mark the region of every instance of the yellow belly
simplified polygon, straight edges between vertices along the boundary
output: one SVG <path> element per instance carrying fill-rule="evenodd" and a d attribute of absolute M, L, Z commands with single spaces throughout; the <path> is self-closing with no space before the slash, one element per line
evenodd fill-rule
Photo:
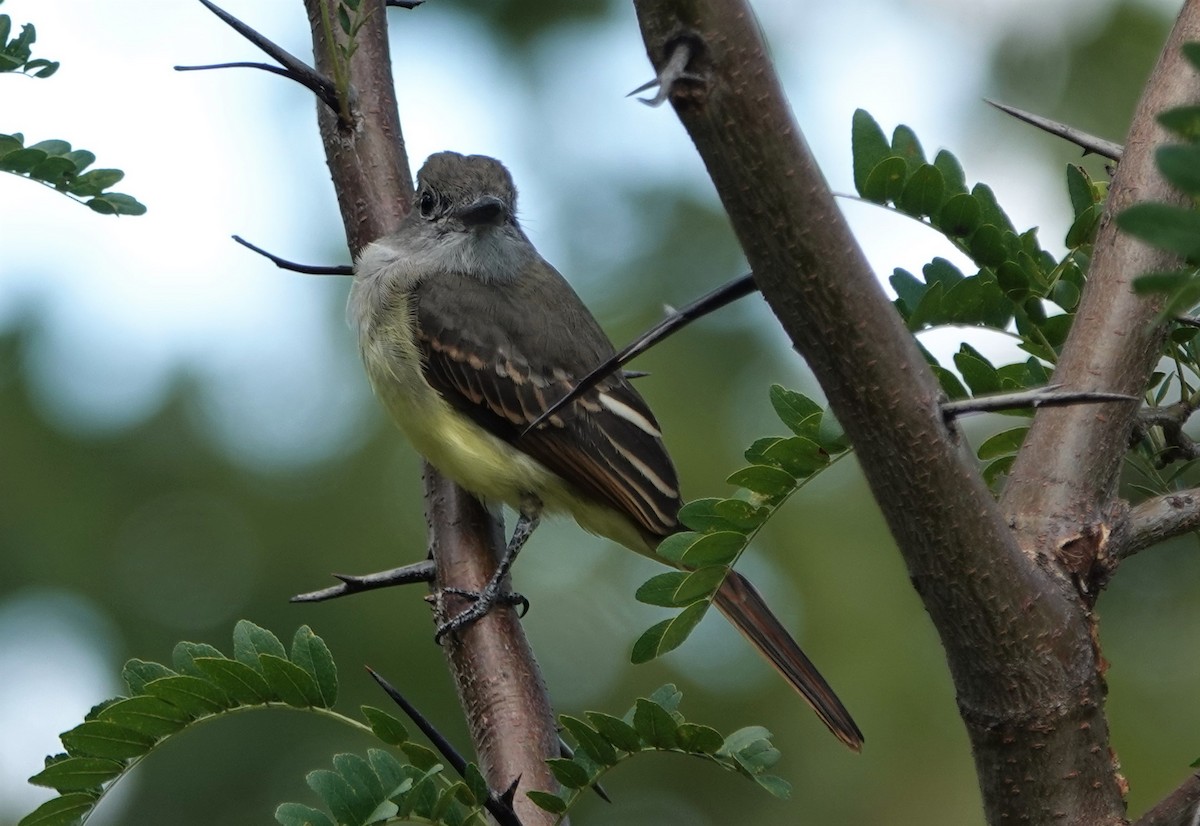
<path fill-rule="evenodd" d="M 424 380 L 419 353 L 408 329 L 376 330 L 362 342 L 363 358 L 373 387 L 390 414 L 415 447 L 439 471 L 465 489 L 490 502 L 501 502 L 518 509 L 526 496 L 533 495 L 542 502 L 547 513 L 569 513 L 586 530 L 611 539 L 638 552 L 653 556 L 653 549 L 630 519 L 607 505 L 582 496 L 542 464 L 493 435 L 457 411 Z M 395 315 L 406 325 L 406 312 Z"/>

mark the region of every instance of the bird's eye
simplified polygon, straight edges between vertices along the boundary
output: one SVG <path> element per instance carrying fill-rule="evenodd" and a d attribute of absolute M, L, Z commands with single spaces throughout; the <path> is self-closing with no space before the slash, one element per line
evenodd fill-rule
<path fill-rule="evenodd" d="M 419 201 L 419 209 L 422 216 L 426 218 L 432 217 L 435 208 L 437 204 L 437 199 L 431 191 L 426 191 L 421 194 Z"/>

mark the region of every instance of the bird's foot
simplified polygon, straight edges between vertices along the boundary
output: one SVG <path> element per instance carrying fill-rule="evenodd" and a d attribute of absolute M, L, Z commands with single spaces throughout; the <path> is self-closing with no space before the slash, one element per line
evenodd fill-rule
<path fill-rule="evenodd" d="M 437 627 L 435 635 L 435 642 L 440 643 L 447 634 L 458 632 L 484 616 L 497 606 L 515 606 L 518 610 L 518 616 L 522 617 L 527 613 L 530 604 L 528 599 L 519 593 L 508 591 L 501 591 L 500 582 L 490 582 L 480 592 L 454 587 L 442 588 L 442 595 L 453 594 L 471 601 L 471 605 Z"/>

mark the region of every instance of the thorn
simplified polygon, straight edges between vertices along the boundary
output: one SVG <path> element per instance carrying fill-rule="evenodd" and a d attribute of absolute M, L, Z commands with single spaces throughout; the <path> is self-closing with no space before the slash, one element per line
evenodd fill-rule
<path fill-rule="evenodd" d="M 311 91 L 341 119 L 341 105 L 334 83 L 251 27 L 209 0 L 198 0 L 211 12 L 258 48 L 280 64 L 282 68 L 268 67 L 264 64 L 216 64 L 212 68 L 240 65 L 262 68 L 293 80 Z M 175 67 L 184 71 L 205 67 Z"/>
<path fill-rule="evenodd" d="M 435 573 L 434 563 L 428 559 L 420 562 L 384 571 L 363 575 L 332 574 L 341 584 L 291 597 L 289 602 L 320 602 L 351 594 L 383 588 L 421 582 L 428 583 L 433 581 Z"/>
<path fill-rule="evenodd" d="M 1097 137 L 1065 124 L 1004 104 L 985 98 L 986 103 L 1020 120 L 1075 144 L 1081 147 L 1085 154 L 1092 153 L 1118 162 L 1122 157 L 1123 149 L 1122 145 Z"/>
<path fill-rule="evenodd" d="M 353 275 L 353 267 L 346 265 L 309 265 L 301 264 L 284 259 L 269 252 L 249 242 L 236 234 L 231 236 L 234 241 L 270 260 L 279 268 L 305 274 L 328 275 Z"/>
<path fill-rule="evenodd" d="M 1070 391 L 1060 390 L 1061 385 L 1052 384 L 1044 386 L 1010 393 L 993 394 L 960 400 L 944 402 L 939 406 L 947 423 L 960 416 L 972 413 L 997 411 L 1030 407 L 1035 408 L 1079 404 L 1113 402 L 1140 402 L 1138 398 L 1130 395 L 1100 391 Z"/>

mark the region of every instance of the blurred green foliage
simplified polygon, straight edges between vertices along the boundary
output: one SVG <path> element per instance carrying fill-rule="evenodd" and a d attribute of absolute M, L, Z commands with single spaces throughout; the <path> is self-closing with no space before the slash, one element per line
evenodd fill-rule
<path fill-rule="evenodd" d="M 61 428 L 32 390 L 30 349 L 40 335 L 37 316 L 27 316 L 0 335 L 0 606 L 47 591 L 78 594 L 111 621 L 117 636 L 110 663 L 114 678 L 126 658 L 160 658 L 182 637 L 222 645 L 239 615 L 277 630 L 308 623 L 329 643 L 341 667 L 343 703 L 383 705 L 383 697 L 357 665 L 367 662 L 389 675 L 460 746 L 468 740 L 419 589 L 389 591 L 316 606 L 288 605 L 287 596 L 326 584 L 331 571 L 367 572 L 410 561 L 425 553 L 417 458 L 379 414 L 370 419 L 368 436 L 330 460 L 287 472 L 255 473 L 231 461 L 198 421 L 204 383 L 181 374 L 156 414 L 121 431 L 92 436 Z M 670 679 L 688 695 L 689 717 L 726 728 L 766 724 L 785 757 L 773 770 L 794 786 L 790 803 L 759 795 L 736 779 L 669 758 L 617 770 L 604 780 L 615 805 L 584 797 L 575 821 L 595 825 L 777 823 L 877 824 L 981 823 L 973 766 L 939 645 L 853 463 L 843 461 L 766 527 L 745 560 L 753 577 L 758 563 L 805 646 L 868 735 L 863 755 L 847 753 L 757 659 L 718 662 L 719 680 L 691 667 L 690 649 L 728 650 L 711 620 L 677 653 L 644 666 L 628 666 L 628 651 L 651 615 L 632 600 L 633 588 L 655 569 L 566 525 L 539 533 L 515 570 L 518 585 L 534 602 L 526 624 L 553 695 L 588 698 L 585 707 L 619 714 L 637 696 Z M 1200 633 L 1200 609 L 1192 591 L 1200 560 L 1186 539 L 1128 562 L 1101 601 L 1115 746 L 1132 785 L 1131 812 L 1142 810 L 1182 779 L 1198 748 L 1177 733 L 1200 728 L 1193 698 L 1200 667 L 1177 643 Z M 665 344 L 636 365 L 654 374 L 639 383 L 662 421 L 689 496 L 718 495 L 747 439 L 778 430 L 764 391 L 773 380 L 813 393 L 764 308 L 746 304 Z M 109 811 L 118 823 L 265 824 L 280 800 L 312 800 L 303 778 L 337 752 L 366 750 L 371 741 L 298 715 L 220 721 L 189 732 L 140 765 Z M 997 78 L 1014 103 L 1118 137 L 1168 24 L 1142 4 L 1113 4 L 1110 17 L 1044 41 L 1019 35 L 996 46 Z M 572 260 L 555 262 L 568 274 L 588 272 L 606 289 L 581 290 L 618 343 L 658 319 L 661 302 L 681 303 L 740 271 L 740 255 L 717 206 L 684 193 L 649 190 L 626 193 L 645 217 L 648 242 L 634 257 L 575 246 Z M 486 24 L 519 63 L 561 28 L 615 13 L 618 3 L 470 0 L 463 14 Z M 351 350 L 350 334 L 339 325 L 333 334 Z M 40 755 L 28 755 L 28 775 L 40 770 Z M 5 627 L 1 633 L 34 635 L 37 629 Z M 998 429 L 971 423 L 972 438 Z"/>

